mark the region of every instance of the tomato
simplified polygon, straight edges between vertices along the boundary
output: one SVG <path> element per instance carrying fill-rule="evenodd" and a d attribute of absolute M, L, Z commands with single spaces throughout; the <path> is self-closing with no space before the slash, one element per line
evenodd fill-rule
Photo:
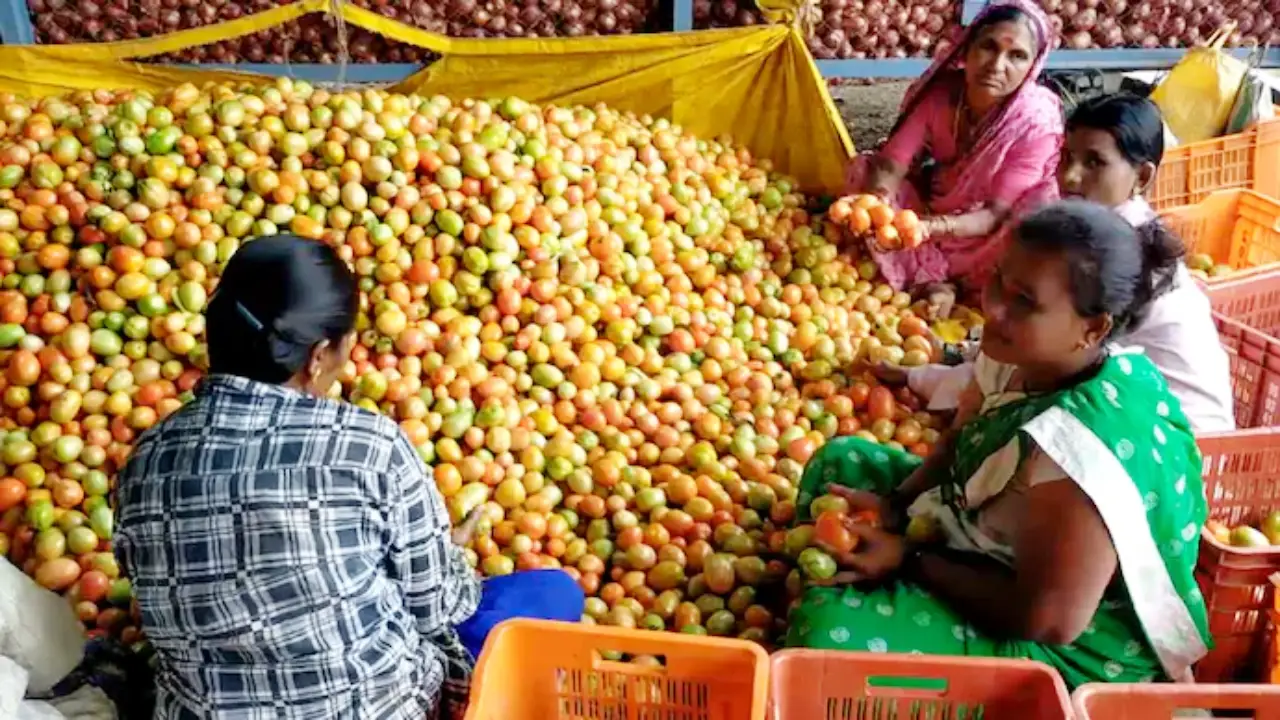
<path fill-rule="evenodd" d="M 647 586 L 655 590 L 664 592 L 673 590 L 685 582 L 684 569 L 674 561 L 661 561 L 650 570 L 646 578 Z"/>
<path fill-rule="evenodd" d="M 37 583 L 46 589 L 60 591 L 70 587 L 80 576 L 80 565 L 73 559 L 66 557 L 59 557 L 42 563 L 36 568 L 35 577 Z"/>
<path fill-rule="evenodd" d="M 35 353 L 28 350 L 17 350 L 9 359 L 6 375 L 9 382 L 14 386 L 27 387 L 34 385 L 38 380 L 41 372 L 40 362 Z"/>
<path fill-rule="evenodd" d="M 27 484 L 15 478 L 6 478 L 0 479 L 0 512 L 4 512 L 16 506 L 22 502 L 26 495 L 27 491 Z"/>
<path fill-rule="evenodd" d="M 880 386 L 871 389 L 868 397 L 867 408 L 867 414 L 873 420 L 891 420 L 895 416 L 896 402 L 891 389 Z"/>
<path fill-rule="evenodd" d="M 817 497 L 810 505 L 810 510 L 811 516 L 816 517 L 830 511 L 835 511 L 841 513 L 848 513 L 851 508 L 847 499 L 841 496 L 832 494 L 827 494 Z"/>
<path fill-rule="evenodd" d="M 850 389 L 848 393 L 853 402 L 855 409 L 860 410 L 865 409 L 869 401 L 872 389 L 868 384 L 861 382 L 856 382 Z"/>
<path fill-rule="evenodd" d="M 828 554 L 817 548 L 808 548 L 801 553 L 798 562 L 800 570 L 809 578 L 819 580 L 829 579 L 835 575 L 837 570 L 837 565 L 834 559 Z"/>
<path fill-rule="evenodd" d="M 715 554 L 705 559 L 703 575 L 707 583 L 707 587 L 714 593 L 722 595 L 732 591 L 737 580 L 732 557 L 724 554 Z"/>
<path fill-rule="evenodd" d="M 82 600 L 96 603 L 104 599 L 108 592 L 111 581 L 104 573 L 98 570 L 88 570 L 79 579 L 79 595 Z"/>
<path fill-rule="evenodd" d="M 835 510 L 824 512 L 818 516 L 815 525 L 814 540 L 822 544 L 832 551 L 838 554 L 850 553 L 857 546 L 858 538 L 846 526 L 848 516 L 844 513 Z"/>
<path fill-rule="evenodd" d="M 879 515 L 876 511 L 867 509 L 859 511 L 855 513 L 849 518 L 850 522 L 860 525 L 865 525 L 873 527 L 881 527 L 881 519 Z"/>

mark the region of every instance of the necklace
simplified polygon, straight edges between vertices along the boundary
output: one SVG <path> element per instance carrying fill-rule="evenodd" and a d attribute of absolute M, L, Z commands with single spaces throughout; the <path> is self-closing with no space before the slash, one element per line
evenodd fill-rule
<path fill-rule="evenodd" d="M 953 124 L 953 134 L 958 148 L 966 148 L 971 144 L 973 127 L 974 125 L 964 93 L 962 92 L 957 103 Z"/>

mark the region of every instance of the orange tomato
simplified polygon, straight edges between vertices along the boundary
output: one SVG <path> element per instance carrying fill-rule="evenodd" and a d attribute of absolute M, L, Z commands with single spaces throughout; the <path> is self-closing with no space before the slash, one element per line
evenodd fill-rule
<path fill-rule="evenodd" d="M 853 401 L 855 409 L 861 410 L 865 408 L 869 401 L 872 389 L 869 385 L 863 382 L 856 382 L 848 391 L 849 396 Z"/>
<path fill-rule="evenodd" d="M 848 219 L 848 227 L 851 232 L 859 235 L 867 233 L 872 228 L 872 221 L 871 216 L 867 209 L 862 207 L 857 207 L 852 210 Z"/>
<path fill-rule="evenodd" d="M 924 236 L 921 228 L 917 226 L 906 231 L 901 231 L 902 245 L 903 249 L 913 249 L 920 246 L 924 240 Z"/>
<path fill-rule="evenodd" d="M 868 416 L 873 420 L 890 420 L 894 417 L 896 402 L 891 390 L 881 385 L 871 389 L 868 397 L 867 408 Z"/>
<path fill-rule="evenodd" d="M 26 484 L 16 478 L 9 477 L 0 479 L 0 513 L 20 504 L 26 496 L 27 488 Z"/>
<path fill-rule="evenodd" d="M 834 510 L 829 510 L 820 514 L 815 523 L 814 539 L 836 553 L 843 554 L 851 552 L 857 545 L 858 539 L 845 525 L 848 518 L 844 513 Z"/>
<path fill-rule="evenodd" d="M 797 462 L 804 464 L 813 454 L 817 448 L 815 441 L 811 437 L 803 436 L 793 440 L 788 444 L 787 451 L 788 456 Z"/>
<path fill-rule="evenodd" d="M 902 245 L 900 235 L 896 228 L 891 225 L 883 225 L 878 227 L 876 234 L 876 242 L 883 248 L 887 250 L 894 250 L 901 249 Z"/>
<path fill-rule="evenodd" d="M 848 219 L 853 209 L 851 201 L 847 198 L 841 198 L 832 204 L 828 210 L 828 217 L 834 222 L 841 223 Z"/>
<path fill-rule="evenodd" d="M 869 212 L 873 225 L 878 228 L 882 228 L 892 226 L 895 217 L 895 213 L 891 207 L 884 205 L 877 205 L 869 208 Z"/>
<path fill-rule="evenodd" d="M 898 212 L 894 220 L 894 225 L 899 231 L 905 234 L 915 229 L 919 226 L 919 218 L 916 212 L 909 209 L 905 209 Z"/>
<path fill-rule="evenodd" d="M 857 196 L 854 200 L 854 207 L 865 209 L 869 209 L 883 204 L 882 200 L 875 195 L 869 194 L 863 194 Z"/>
<path fill-rule="evenodd" d="M 926 321 L 917 316 L 904 317 L 899 323 L 898 328 L 898 333 L 904 338 L 916 336 L 928 336 L 930 329 Z"/>

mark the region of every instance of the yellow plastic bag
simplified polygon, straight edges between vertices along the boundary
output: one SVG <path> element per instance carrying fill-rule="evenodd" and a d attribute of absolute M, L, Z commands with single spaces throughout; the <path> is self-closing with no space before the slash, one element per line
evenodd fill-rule
<path fill-rule="evenodd" d="M 837 194 L 843 186 L 843 168 L 855 149 L 801 34 L 803 5 L 772 11 L 779 25 L 685 33 L 558 39 L 460 39 L 427 32 L 347 4 L 335 10 L 329 0 L 302 0 L 233 21 L 138 41 L 82 45 L 0 47 L 0 92 L 39 96 L 91 89 L 140 89 L 154 92 L 185 82 L 268 82 L 266 77 L 240 73 L 210 72 L 141 64 L 134 60 L 243 36 L 316 12 L 339 12 L 345 22 L 440 54 L 442 58 L 394 87 L 395 91 L 457 98 L 516 96 L 541 104 L 607 104 L 617 109 L 667 118 L 705 139 L 728 136 L 795 178 L 806 191 Z M 779 5 L 799 0 L 770 0 Z"/>
<path fill-rule="evenodd" d="M 1166 123 L 1181 144 L 1210 139 L 1222 134 L 1226 126 L 1241 84 L 1248 71 L 1248 64 L 1226 53 L 1222 49 L 1235 24 L 1231 24 L 1219 30 L 1210 37 L 1206 45 L 1189 50 L 1186 54 L 1159 83 L 1150 97 L 1160 107 Z"/>

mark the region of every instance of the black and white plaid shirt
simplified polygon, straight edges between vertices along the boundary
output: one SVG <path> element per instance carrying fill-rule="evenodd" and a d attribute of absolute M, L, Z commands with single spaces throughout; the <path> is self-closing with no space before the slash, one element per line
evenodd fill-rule
<path fill-rule="evenodd" d="M 465 680 L 473 662 L 452 628 L 476 611 L 481 583 L 452 542 L 445 505 L 420 457 L 393 421 L 350 405 L 307 396 L 286 388 L 223 376 L 206 380 L 196 399 L 143 437 L 119 479 L 116 552 L 133 581 L 146 632 L 158 655 L 156 719 L 216 718 L 258 720 L 353 718 L 422 719 L 433 713 L 445 679 Z"/>

